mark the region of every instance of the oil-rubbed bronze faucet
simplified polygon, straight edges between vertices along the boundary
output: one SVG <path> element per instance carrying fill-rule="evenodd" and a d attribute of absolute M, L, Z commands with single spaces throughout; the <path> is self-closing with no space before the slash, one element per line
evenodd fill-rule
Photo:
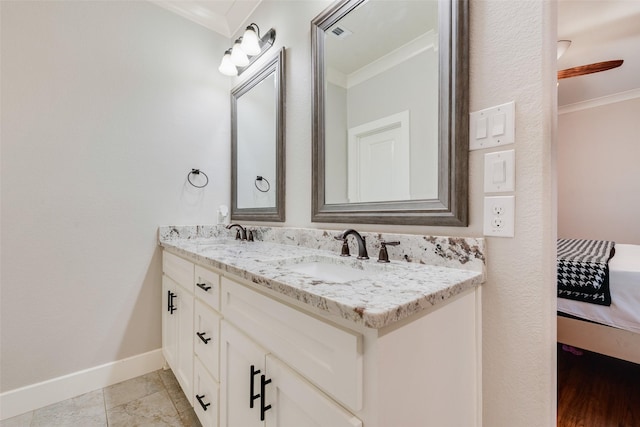
<path fill-rule="evenodd" d="M 388 254 L 386 246 L 395 246 L 400 244 L 400 242 L 398 241 L 382 241 L 380 242 L 381 246 L 378 258 L 378 262 L 383 263 L 388 263 L 390 262 L 388 256 Z"/>
<path fill-rule="evenodd" d="M 247 240 L 247 235 L 246 230 L 242 225 L 235 223 L 233 223 L 226 226 L 227 229 L 231 229 L 234 227 L 238 228 L 238 230 L 236 234 L 236 240 L 240 240 L 244 241 Z"/>
<path fill-rule="evenodd" d="M 346 240 L 349 235 L 353 235 L 356 239 L 358 246 L 358 255 L 357 259 L 365 260 L 369 259 L 366 247 L 366 243 L 365 238 L 360 235 L 356 230 L 352 229 L 347 229 L 339 235 L 334 237 L 335 239 L 343 241 L 343 245 L 342 256 L 348 256 L 348 249 L 346 255 L 344 248 Z"/>

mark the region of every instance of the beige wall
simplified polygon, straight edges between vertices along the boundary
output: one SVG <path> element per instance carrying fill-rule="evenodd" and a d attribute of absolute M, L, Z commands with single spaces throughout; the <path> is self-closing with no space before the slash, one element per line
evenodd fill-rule
<path fill-rule="evenodd" d="M 612 240 L 618 243 L 640 244 L 640 226 L 638 222 L 640 211 L 640 98 L 633 99 L 561 114 L 558 119 L 558 235 L 564 238 L 579 238 Z"/>
<path fill-rule="evenodd" d="M 217 206 L 229 200 L 229 81 L 217 72 L 219 56 L 229 44 L 227 39 L 147 2 L 1 2 L 1 145 L 1 341 L 0 390 L 6 391 L 157 349 L 161 346 L 161 267 L 156 235 L 158 226 L 176 223 L 213 223 Z M 185 183 L 192 166 L 208 173 L 211 184 L 203 190 L 196 190 Z"/>
<path fill-rule="evenodd" d="M 556 12 L 553 4 L 541 1 L 471 0 L 471 111 L 515 100 L 516 106 L 516 237 L 512 239 L 488 238 L 488 279 L 483 288 L 483 339 L 484 425 L 488 427 L 555 426 L 556 383 L 555 378 L 555 258 L 556 218 L 553 141 L 556 111 L 555 57 L 556 41 Z M 250 19 L 262 28 L 275 27 L 279 33 L 274 47 L 287 46 L 287 226 L 341 229 L 345 224 L 310 223 L 311 211 L 310 189 L 311 183 L 311 123 L 309 21 L 327 5 L 328 1 L 310 2 L 267 1 L 262 3 Z M 461 228 L 401 226 L 355 225 L 358 230 L 462 236 L 482 236 L 483 174 L 483 151 L 470 152 L 470 227 Z"/>

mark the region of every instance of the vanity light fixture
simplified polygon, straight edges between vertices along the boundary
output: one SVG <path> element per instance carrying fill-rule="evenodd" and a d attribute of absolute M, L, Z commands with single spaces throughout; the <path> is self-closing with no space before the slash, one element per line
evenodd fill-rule
<path fill-rule="evenodd" d="M 242 37 L 237 39 L 234 44 L 231 51 L 231 60 L 234 65 L 238 67 L 246 67 L 249 63 L 249 59 L 247 55 L 241 47 Z"/>
<path fill-rule="evenodd" d="M 231 55 L 232 51 L 231 49 L 227 49 L 223 57 L 220 65 L 218 69 L 222 74 L 230 76 L 238 76 L 238 71 L 236 67 L 233 63 L 231 59 Z"/>
<path fill-rule="evenodd" d="M 266 51 L 272 46 L 275 40 L 275 29 L 271 29 L 262 37 L 260 37 L 260 31 L 257 24 L 251 23 L 246 29 L 242 37 L 238 38 L 234 43 L 233 47 L 226 50 L 218 69 L 222 74 L 230 76 L 236 76 L 242 73 L 246 69 Z"/>
<path fill-rule="evenodd" d="M 259 27 L 254 23 L 247 26 L 242 38 L 241 48 L 246 54 L 254 56 L 260 53 L 261 49 L 260 44 L 259 31 Z M 255 25 L 256 30 L 253 29 Z"/>

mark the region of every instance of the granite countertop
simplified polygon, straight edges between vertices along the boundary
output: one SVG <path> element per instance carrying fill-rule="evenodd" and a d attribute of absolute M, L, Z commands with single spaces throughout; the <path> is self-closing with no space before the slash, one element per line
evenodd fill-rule
<path fill-rule="evenodd" d="M 330 315 L 336 316 L 366 327 L 379 329 L 433 306 L 446 303 L 447 299 L 483 283 L 483 272 L 394 260 L 389 263 L 376 263 L 376 255 L 362 262 L 354 257 L 340 257 L 337 252 L 263 241 L 241 242 L 223 236 L 214 238 L 177 238 L 160 235 L 160 245 L 170 252 L 207 266 L 227 272 L 316 308 Z M 314 261 L 326 264 L 334 264 L 355 273 L 353 279 L 342 282 L 330 278 L 321 280 L 307 273 L 293 270 Z"/>

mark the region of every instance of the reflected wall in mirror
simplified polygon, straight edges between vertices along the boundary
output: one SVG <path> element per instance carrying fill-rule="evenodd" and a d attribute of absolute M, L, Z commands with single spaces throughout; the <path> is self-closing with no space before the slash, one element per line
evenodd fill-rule
<path fill-rule="evenodd" d="M 342 0 L 312 20 L 312 65 L 314 84 L 313 170 L 313 221 L 467 226 L 467 220 L 468 75 L 467 30 L 467 2 L 444 0 Z"/>
<path fill-rule="evenodd" d="M 284 47 L 279 53 L 250 78 L 232 90 L 231 95 L 232 186 L 231 219 L 236 220 L 271 221 L 281 222 L 285 220 L 285 203 L 284 190 L 285 186 L 284 151 Z"/>

